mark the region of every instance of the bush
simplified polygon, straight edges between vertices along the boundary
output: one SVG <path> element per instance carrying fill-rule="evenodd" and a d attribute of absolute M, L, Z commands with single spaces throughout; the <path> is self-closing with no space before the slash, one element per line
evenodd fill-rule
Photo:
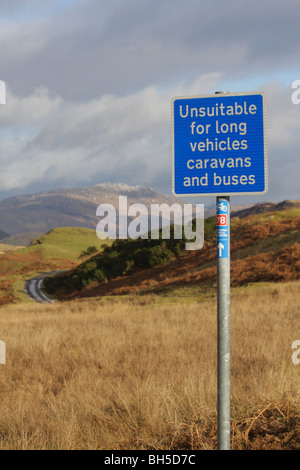
<path fill-rule="evenodd" d="M 84 287 L 96 282 L 100 283 L 130 273 L 136 268 L 154 268 L 168 264 L 172 259 L 185 253 L 185 244 L 186 240 L 184 236 L 180 239 L 174 239 L 174 226 L 170 226 L 170 240 L 162 240 L 162 229 L 159 233 L 159 239 L 151 239 L 150 231 L 147 239 L 128 240 L 118 239 L 113 242 L 111 246 L 107 245 L 101 253 L 97 254 L 80 265 L 75 269 L 71 275 L 63 277 L 55 278 L 46 282 L 46 288 L 49 293 L 54 293 L 56 288 L 62 285 L 68 290 L 80 290 Z M 216 229 L 215 224 L 215 218 L 211 218 L 205 228 L 209 238 L 215 236 Z M 80 257 L 90 256 L 94 254 L 98 251 L 95 246 L 91 246 L 81 253 Z"/>
<path fill-rule="evenodd" d="M 85 251 L 84 249 L 81 254 L 80 253 L 79 258 L 90 256 L 98 252 L 99 251 L 96 246 L 92 246 L 88 247 Z"/>
<path fill-rule="evenodd" d="M 216 240 L 216 216 L 211 216 L 213 217 L 207 218 L 204 222 L 204 238 L 206 242 L 212 242 Z"/>
<path fill-rule="evenodd" d="M 163 245 L 152 247 L 149 251 L 149 263 L 150 267 L 155 267 L 164 265 L 169 263 L 174 257 L 174 253 Z"/>

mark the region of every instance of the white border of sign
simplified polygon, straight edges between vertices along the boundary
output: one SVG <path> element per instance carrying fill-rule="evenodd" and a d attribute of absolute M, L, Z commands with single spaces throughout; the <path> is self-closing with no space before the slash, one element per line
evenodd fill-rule
<path fill-rule="evenodd" d="M 226 195 L 231 196 L 237 196 L 262 195 L 268 193 L 268 160 L 267 147 L 266 124 L 266 101 L 265 96 L 263 92 L 253 92 L 229 93 L 224 94 L 223 96 L 241 96 L 258 95 L 262 96 L 263 100 L 263 124 L 264 146 L 264 161 L 265 183 L 265 187 L 264 191 L 260 192 L 226 192 Z M 174 151 L 175 147 L 174 114 L 174 104 L 175 100 L 182 99 L 188 99 L 207 98 L 220 99 L 223 95 L 217 94 L 210 94 L 208 95 L 182 96 L 173 97 L 172 102 L 172 192 L 175 197 L 196 197 L 217 196 L 221 196 L 221 193 L 203 193 L 177 194 L 175 191 L 175 155 Z"/>

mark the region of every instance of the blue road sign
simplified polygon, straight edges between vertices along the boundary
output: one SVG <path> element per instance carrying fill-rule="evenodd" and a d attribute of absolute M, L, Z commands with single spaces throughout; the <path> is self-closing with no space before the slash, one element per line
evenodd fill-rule
<path fill-rule="evenodd" d="M 182 97 L 174 98 L 172 104 L 173 132 L 173 192 L 175 196 L 201 196 L 266 194 L 268 187 L 266 135 L 264 94 L 256 92 L 254 93 L 220 94 L 191 97 Z"/>
<path fill-rule="evenodd" d="M 229 205 L 228 201 L 223 200 L 217 204 L 217 258 L 229 258 L 229 235 L 230 237 L 229 230 Z"/>

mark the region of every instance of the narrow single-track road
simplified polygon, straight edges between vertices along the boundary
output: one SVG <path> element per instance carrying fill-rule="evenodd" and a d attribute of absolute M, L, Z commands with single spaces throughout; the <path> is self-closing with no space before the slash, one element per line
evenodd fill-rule
<path fill-rule="evenodd" d="M 53 299 L 48 298 L 46 294 L 42 291 L 43 286 L 43 282 L 45 278 L 58 273 L 63 272 L 61 271 L 54 271 L 52 272 L 44 273 L 37 276 L 31 279 L 25 281 L 24 289 L 24 293 L 25 293 L 32 299 L 39 303 L 54 303 Z"/>

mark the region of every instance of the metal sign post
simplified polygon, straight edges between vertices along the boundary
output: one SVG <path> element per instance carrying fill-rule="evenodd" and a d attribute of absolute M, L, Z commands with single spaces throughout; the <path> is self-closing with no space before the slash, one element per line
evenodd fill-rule
<path fill-rule="evenodd" d="M 230 198 L 227 196 L 218 196 L 217 199 L 217 308 L 218 352 L 217 354 L 218 362 L 218 450 L 230 450 Z"/>
<path fill-rule="evenodd" d="M 218 345 L 217 360 L 218 364 L 217 369 L 218 383 L 217 387 L 218 391 L 218 450 L 230 450 L 230 419 L 231 415 L 230 400 L 231 381 L 230 370 L 230 196 L 217 196 L 216 201 L 217 243 L 217 338 Z M 216 92 L 216 94 L 226 94 L 226 92 Z"/>
<path fill-rule="evenodd" d="M 6 104 L 6 86 L 4 81 L 0 80 L 0 104 Z M 4 342 L 2 341 L 0 341 L 0 364 L 6 364 L 6 346 Z"/>

